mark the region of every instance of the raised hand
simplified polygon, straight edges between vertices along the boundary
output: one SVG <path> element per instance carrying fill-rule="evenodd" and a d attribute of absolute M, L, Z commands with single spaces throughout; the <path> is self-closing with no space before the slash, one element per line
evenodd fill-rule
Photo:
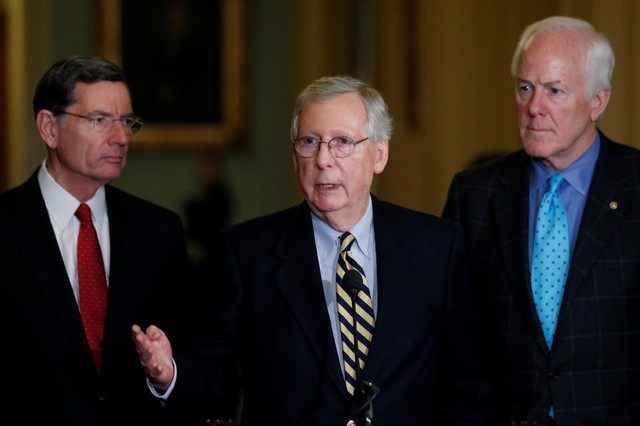
<path fill-rule="evenodd" d="M 154 386 L 161 391 L 165 391 L 169 386 L 173 378 L 174 372 L 172 357 L 172 348 L 169 339 L 161 329 L 151 324 L 144 332 L 136 323 L 132 327 L 132 338 L 135 343 L 140 362 Z"/>

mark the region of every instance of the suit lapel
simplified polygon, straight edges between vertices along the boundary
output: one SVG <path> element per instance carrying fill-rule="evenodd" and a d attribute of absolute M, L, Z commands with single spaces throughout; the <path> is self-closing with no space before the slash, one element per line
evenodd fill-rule
<path fill-rule="evenodd" d="M 39 287 L 51 303 L 52 308 L 58 315 L 71 340 L 80 351 L 85 351 L 88 357 L 92 360 L 85 336 L 79 311 L 64 264 L 37 181 L 36 173 L 24 185 L 25 190 L 17 203 L 14 219 L 17 244 L 32 272 Z"/>
<path fill-rule="evenodd" d="M 620 165 L 610 165 L 608 152 L 609 142 L 605 137 L 601 135 L 601 151 L 594 172 L 572 259 L 570 269 L 563 299 L 563 307 L 571 303 L 583 282 L 585 277 L 590 273 L 596 261 L 613 236 L 630 202 L 625 191 L 625 186 L 629 179 L 625 176 L 618 173 Z M 567 310 L 561 308 L 559 321 L 562 320 L 563 314 Z"/>
<path fill-rule="evenodd" d="M 363 373 L 364 377 L 376 377 L 378 371 L 385 368 L 384 361 L 387 351 L 393 346 L 392 342 L 403 319 L 399 314 L 407 309 L 411 304 L 412 287 L 415 285 L 416 281 L 412 276 L 416 269 L 415 265 L 410 265 L 411 249 L 394 231 L 398 226 L 394 219 L 388 216 L 386 208 L 373 196 L 373 215 L 377 257 L 377 277 L 378 307 L 373 338 Z"/>
<path fill-rule="evenodd" d="M 291 222 L 283 231 L 276 245 L 274 252 L 281 260 L 282 264 L 275 276 L 276 283 L 279 287 L 283 297 L 287 302 L 293 314 L 298 320 L 309 342 L 321 363 L 338 388 L 344 391 L 346 396 L 346 389 L 340 366 L 326 305 L 317 257 L 310 211 L 305 202 L 297 208 L 292 210 L 294 214 L 289 218 Z"/>
<path fill-rule="evenodd" d="M 530 166 L 529 159 L 521 150 L 517 160 L 508 164 L 509 169 L 501 173 L 500 184 L 501 188 L 491 200 L 500 253 L 505 270 L 517 303 L 518 304 L 531 333 L 544 351 L 548 351 L 536 311 L 531 289 L 528 242 L 529 234 L 529 179 Z"/>

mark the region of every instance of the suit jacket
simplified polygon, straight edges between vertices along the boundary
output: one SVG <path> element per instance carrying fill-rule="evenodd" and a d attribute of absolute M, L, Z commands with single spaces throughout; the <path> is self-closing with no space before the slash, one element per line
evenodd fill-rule
<path fill-rule="evenodd" d="M 97 373 L 85 335 L 78 308 L 49 218 L 35 172 L 27 182 L 0 195 L 0 324 L 3 348 L 0 352 L 4 396 L 0 398 L 0 416 L 15 419 L 21 424 L 80 426 L 134 424 L 140 425 L 157 424 L 148 416 L 155 406 L 132 342 L 130 328 L 134 322 L 144 327 L 151 323 L 162 324 L 173 337 L 178 323 L 170 318 L 178 316 L 187 258 L 183 231 L 177 214 L 127 194 L 111 186 L 106 186 L 106 198 L 110 227 L 111 259 L 102 366 L 101 374 Z"/>
<path fill-rule="evenodd" d="M 454 177 L 443 215 L 459 222 L 464 230 L 471 257 L 472 283 L 484 331 L 490 342 L 498 411 L 505 425 L 510 420 L 543 420 L 552 403 L 558 425 L 640 425 L 640 151 L 615 143 L 600 133 L 601 145 L 572 257 L 552 349 L 548 350 L 532 298 L 528 249 L 529 175 L 532 162 L 523 150 L 458 174 Z"/>
<path fill-rule="evenodd" d="M 350 396 L 346 389 L 332 332 L 323 290 L 309 206 L 304 202 L 297 206 L 232 227 L 223 234 L 217 271 L 224 276 L 213 298 L 218 305 L 210 310 L 218 314 L 211 323 L 215 330 L 208 339 L 207 358 L 211 365 L 221 365 L 221 359 L 239 359 L 243 383 L 242 425 L 319 425 L 324 426 L 345 425 L 349 419 L 362 418 L 358 410 L 363 402 Z M 378 386 L 381 391 L 373 401 L 375 425 L 489 425 L 487 370 L 480 353 L 477 324 L 468 289 L 468 265 L 459 232 L 451 224 L 436 217 L 406 209 L 372 198 L 376 245 L 379 301 L 374 335 L 362 377 Z M 178 383 L 168 404 L 202 395 L 208 384 L 202 373 L 181 357 L 178 361 Z M 199 387 L 186 391 L 188 381 L 191 386 L 199 380 Z"/>

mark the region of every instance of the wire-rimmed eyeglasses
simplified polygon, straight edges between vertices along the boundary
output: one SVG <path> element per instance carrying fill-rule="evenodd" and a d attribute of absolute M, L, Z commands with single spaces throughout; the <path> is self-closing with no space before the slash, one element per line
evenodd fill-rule
<path fill-rule="evenodd" d="M 97 132 L 106 132 L 112 129 L 116 121 L 120 121 L 128 134 L 136 134 L 141 129 L 143 122 L 141 118 L 136 116 L 128 116 L 117 118 L 105 115 L 97 114 L 90 116 L 81 115 L 65 111 L 61 111 L 60 113 L 88 120 L 92 128 Z"/>
<path fill-rule="evenodd" d="M 353 141 L 350 137 L 342 136 L 335 137 L 328 141 L 322 141 L 320 138 L 311 136 L 303 136 L 292 141 L 295 151 L 301 156 L 306 158 L 313 157 L 319 150 L 322 143 L 326 143 L 333 156 L 337 158 L 343 158 L 352 154 L 356 145 L 369 139 L 369 137 L 356 141 Z"/>

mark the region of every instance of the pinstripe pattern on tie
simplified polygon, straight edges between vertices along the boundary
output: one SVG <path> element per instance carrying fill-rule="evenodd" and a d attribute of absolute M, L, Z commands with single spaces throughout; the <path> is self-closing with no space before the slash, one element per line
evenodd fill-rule
<path fill-rule="evenodd" d="M 354 395 L 358 379 L 358 371 L 362 371 L 367 357 L 375 323 L 373 308 L 369 289 L 363 268 L 352 258 L 351 248 L 356 239 L 351 233 L 346 232 L 340 238 L 341 244 L 336 273 L 338 312 L 339 316 L 346 387 L 350 394 Z M 351 297 L 342 286 L 342 278 L 347 270 L 356 270 L 361 274 L 364 286 L 358 294 L 356 301 L 356 310 L 355 315 L 356 329 L 354 334 L 354 327 L 353 306 Z M 359 367 L 356 367 L 356 359 L 359 360 Z"/>

